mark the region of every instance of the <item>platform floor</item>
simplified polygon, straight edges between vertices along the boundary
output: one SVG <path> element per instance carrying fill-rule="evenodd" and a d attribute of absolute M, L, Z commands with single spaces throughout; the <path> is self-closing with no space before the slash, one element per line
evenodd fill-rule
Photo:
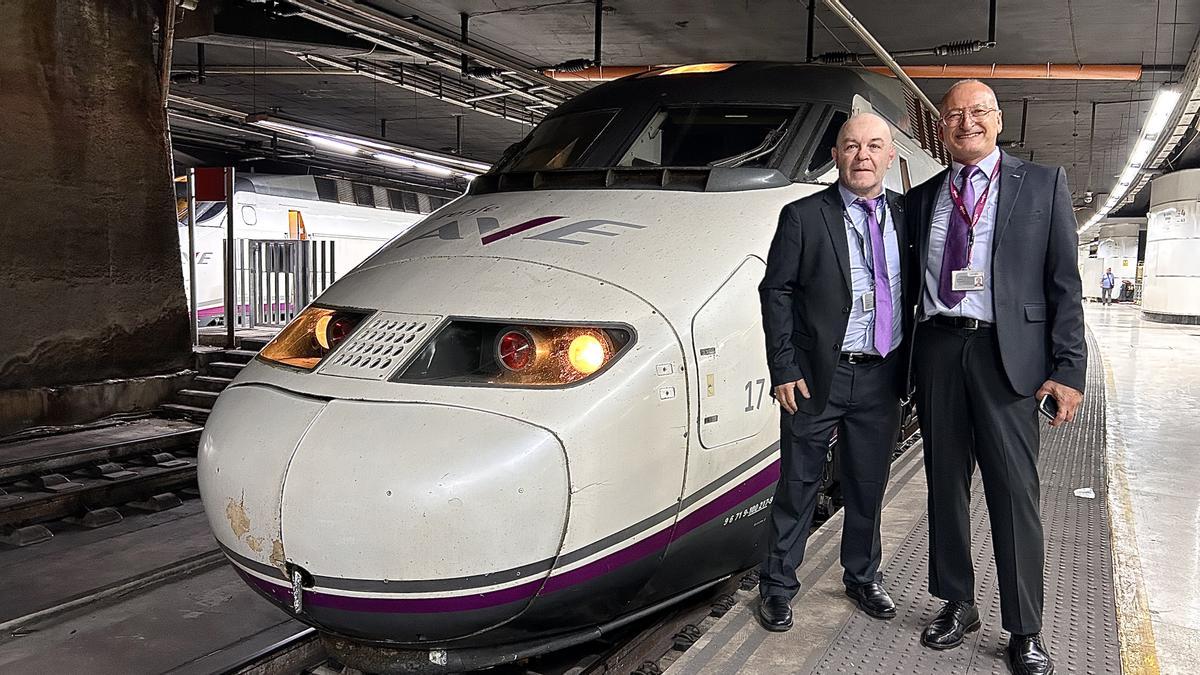
<path fill-rule="evenodd" d="M 1110 460 L 1117 460 L 1109 474 L 1126 480 L 1125 499 L 1129 510 L 1124 519 L 1114 519 L 1114 525 L 1132 524 L 1126 532 L 1117 532 L 1118 553 L 1130 561 L 1121 571 L 1140 572 L 1144 588 L 1143 621 L 1141 640 L 1153 639 L 1152 655 L 1163 673 L 1200 673 L 1200 326 L 1168 325 L 1143 320 L 1137 306 L 1121 305 L 1104 306 L 1085 303 L 1087 322 L 1103 357 L 1106 385 Z M 1128 644 L 1132 648 L 1138 635 L 1131 632 Z"/>
<path fill-rule="evenodd" d="M 1060 673 L 1196 673 L 1200 662 L 1200 497 L 1200 328 L 1144 322 L 1136 307 L 1089 305 L 1089 387 L 1080 419 L 1062 430 L 1043 429 L 1041 467 L 1047 542 L 1045 636 Z M 804 590 L 793 603 L 797 625 L 785 634 L 767 633 L 756 622 L 757 592 L 750 592 L 667 671 L 674 674 L 735 673 L 1008 673 L 1003 654 L 1008 635 L 999 626 L 999 601 L 982 489 L 977 475 L 972 517 L 978 593 L 984 627 L 958 649 L 939 653 L 919 646 L 919 632 L 941 604 L 927 593 L 925 483 L 919 445 L 895 463 L 883 513 L 884 571 L 888 588 L 899 605 L 899 617 L 885 623 L 858 612 L 843 593 L 838 553 L 841 517 L 834 517 L 811 538 L 807 560 L 799 571 Z"/>

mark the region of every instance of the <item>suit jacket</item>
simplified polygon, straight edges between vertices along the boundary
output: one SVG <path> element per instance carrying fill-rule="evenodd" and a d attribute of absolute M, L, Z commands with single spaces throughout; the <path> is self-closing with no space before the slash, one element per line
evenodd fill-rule
<path fill-rule="evenodd" d="M 808 414 L 820 414 L 827 402 L 834 372 L 841 353 L 852 303 L 851 273 L 844 207 L 838 188 L 836 183 L 827 189 L 786 205 L 782 210 L 769 253 L 764 278 L 759 287 L 769 369 L 773 386 L 805 378 L 811 396 L 807 401 L 797 394 L 798 409 Z M 905 278 L 912 268 L 904 214 L 903 197 L 887 190 L 887 201 L 900 251 L 902 303 L 896 310 L 902 313 L 902 335 L 909 335 L 911 301 L 903 291 L 911 286 Z M 904 368 L 897 368 L 896 391 L 898 398 L 904 394 Z M 908 340 L 904 339 L 896 349 L 906 364 Z"/>
<path fill-rule="evenodd" d="M 1015 393 L 1031 397 L 1047 378 L 1083 392 L 1086 372 L 1086 351 L 1081 283 L 1077 265 L 1078 247 L 1077 226 L 1064 170 L 1022 160 L 1002 152 L 996 217 L 992 241 L 992 283 L 994 316 L 1003 369 Z M 909 239 L 917 244 L 912 258 L 915 296 L 910 311 L 920 314 L 925 292 L 925 276 L 932 214 L 948 174 L 949 168 L 907 193 Z"/>

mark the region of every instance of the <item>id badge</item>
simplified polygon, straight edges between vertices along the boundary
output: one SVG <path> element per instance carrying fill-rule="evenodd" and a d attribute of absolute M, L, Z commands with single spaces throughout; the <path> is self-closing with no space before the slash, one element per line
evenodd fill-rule
<path fill-rule="evenodd" d="M 985 289 L 985 281 L 984 272 L 970 269 L 953 271 L 952 276 L 952 290 L 962 292 L 980 291 Z"/>
<path fill-rule="evenodd" d="M 875 308 L 875 292 L 873 291 L 867 291 L 862 297 L 863 312 L 872 312 Z"/>

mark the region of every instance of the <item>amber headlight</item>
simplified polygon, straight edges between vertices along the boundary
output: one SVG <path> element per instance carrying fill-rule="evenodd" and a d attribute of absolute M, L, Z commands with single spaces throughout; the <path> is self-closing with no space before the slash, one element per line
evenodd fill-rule
<path fill-rule="evenodd" d="M 259 357 L 265 360 L 301 369 L 311 370 L 349 336 L 367 314 L 362 312 L 310 306 L 297 315 L 273 340 L 261 350 Z"/>
<path fill-rule="evenodd" d="M 406 368 L 394 377 L 394 381 L 523 386 L 559 386 L 580 382 L 602 371 L 623 354 L 632 343 L 633 331 L 626 327 L 587 325 L 559 325 L 519 324 L 479 321 L 452 321 L 445 326 L 427 343 Z"/>

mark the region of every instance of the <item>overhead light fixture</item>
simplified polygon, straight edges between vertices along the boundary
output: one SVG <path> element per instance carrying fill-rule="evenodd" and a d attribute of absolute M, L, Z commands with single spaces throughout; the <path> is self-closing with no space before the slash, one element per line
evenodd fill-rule
<path fill-rule="evenodd" d="M 1076 232 L 1081 234 L 1099 222 L 1121 203 L 1132 188 L 1140 182 L 1143 170 L 1151 168 L 1146 165 L 1159 141 L 1161 133 L 1171 116 L 1181 96 L 1181 90 L 1174 86 L 1164 86 L 1156 94 L 1150 110 L 1137 141 L 1124 168 L 1117 179 L 1116 184 L 1101 209 L 1081 227 Z"/>
<path fill-rule="evenodd" d="M 356 145 L 336 140 L 323 136 L 312 134 L 307 134 L 306 137 L 315 147 L 339 153 L 353 155 L 357 154 L 362 148 Z"/>
<path fill-rule="evenodd" d="M 419 162 L 414 162 L 414 167 L 423 172 L 438 176 L 447 177 L 453 175 L 453 171 L 447 168 L 426 162 Z"/>
<path fill-rule="evenodd" d="M 411 160 L 397 155 L 386 153 L 374 153 L 373 157 L 381 161 L 387 162 L 387 163 L 407 168 L 415 168 L 415 163 Z"/>
<path fill-rule="evenodd" d="M 451 155 L 432 152 L 338 131 L 331 130 L 301 122 L 276 118 L 266 114 L 254 114 L 246 116 L 246 121 L 250 124 L 284 134 L 305 137 L 315 136 L 355 146 L 357 151 L 377 152 L 402 157 L 418 157 L 440 167 L 446 167 L 452 171 L 467 171 L 481 174 L 491 168 L 489 164 L 466 159 Z"/>

